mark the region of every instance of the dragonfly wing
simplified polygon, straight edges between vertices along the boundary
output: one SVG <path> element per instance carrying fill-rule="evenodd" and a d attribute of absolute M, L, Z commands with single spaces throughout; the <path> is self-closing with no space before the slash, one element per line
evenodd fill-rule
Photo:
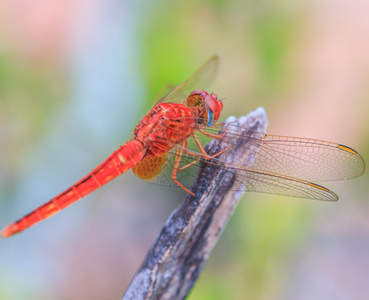
<path fill-rule="evenodd" d="M 154 101 L 155 105 L 158 103 L 160 103 L 162 99 L 172 91 L 176 86 L 174 84 L 170 83 L 169 83 L 162 87 L 156 96 Z"/>
<path fill-rule="evenodd" d="M 267 170 L 271 172 L 276 172 L 303 179 L 310 181 L 321 181 L 340 180 L 354 178 L 362 175 L 365 169 L 365 163 L 361 156 L 354 150 L 346 146 L 340 144 L 329 142 L 311 139 L 280 136 L 264 135 L 263 142 L 259 150 L 258 157 L 253 166 L 254 168 Z"/>
<path fill-rule="evenodd" d="M 365 169 L 365 164 L 363 158 L 354 150 L 346 146 L 340 144 L 312 139 L 270 135 L 255 131 L 248 130 L 249 136 L 242 136 L 235 126 L 229 125 L 225 136 L 226 143 L 230 143 L 234 140 L 247 141 L 247 143 L 239 143 L 241 147 L 248 147 L 249 144 L 259 145 L 255 159 L 252 166 L 255 169 L 301 179 L 308 181 L 323 181 L 340 180 L 354 178 L 362 175 Z M 209 128 L 205 130 L 215 134 L 218 130 L 213 128 Z M 241 162 L 243 158 L 238 158 Z"/>
<path fill-rule="evenodd" d="M 214 55 L 188 79 L 184 82 L 170 90 L 158 103 L 164 102 L 184 103 L 190 93 L 194 90 L 200 89 L 204 89 L 208 88 L 210 84 L 214 79 L 216 75 L 219 64 L 219 60 L 218 56 Z"/>
<path fill-rule="evenodd" d="M 241 190 L 265 193 L 304 198 L 328 201 L 337 201 L 338 199 L 337 195 L 328 189 L 317 184 L 299 179 L 286 176 L 279 174 L 271 173 L 252 168 L 245 168 L 241 166 L 239 167 L 235 166 L 238 176 L 236 177 Z"/>
<path fill-rule="evenodd" d="M 203 177 L 214 178 L 220 170 L 234 174 L 237 181 L 232 189 L 260 192 L 331 201 L 338 200 L 337 196 L 329 190 L 312 182 L 318 181 L 346 179 L 356 177 L 362 174 L 365 167 L 363 159 L 356 151 L 343 145 L 310 139 L 268 135 L 253 130 L 241 131 L 232 123 L 228 123 L 225 135 L 220 135 L 223 147 L 217 151 L 225 150 L 217 157 L 206 160 L 191 136 L 189 137 L 186 147 L 176 145 L 162 157 L 156 165 L 156 171 L 154 175 L 143 179 L 150 182 L 163 185 L 178 186 L 172 178 L 175 162 L 180 155 L 180 162 L 175 174 L 177 179 L 185 188 L 190 188 L 200 172 Z M 219 135 L 219 128 L 210 127 L 202 130 L 206 134 L 195 131 L 198 139 L 205 146 L 211 139 L 207 134 Z"/>
<path fill-rule="evenodd" d="M 224 176 L 228 172 L 232 175 L 237 174 L 232 190 L 241 190 L 266 193 L 305 198 L 330 201 L 336 201 L 338 198 L 334 193 L 327 189 L 316 184 L 295 178 L 238 165 L 227 164 L 223 161 L 215 158 L 210 160 L 206 160 L 193 155 L 201 155 L 201 153 L 190 150 L 194 152 L 182 153 L 179 167 L 176 173 L 176 178 L 185 188 L 191 188 L 201 170 L 201 178 L 215 178 L 221 170 Z M 163 159 L 152 159 L 144 160 L 136 167 L 149 169 L 153 166 L 159 166 L 155 161 L 160 161 L 160 172 L 155 172 L 154 176 L 138 176 L 142 179 L 149 182 L 162 185 L 178 186 L 172 178 L 174 162 L 178 152 L 176 147 L 160 157 Z M 151 166 L 149 168 L 147 162 Z M 147 174 L 147 172 L 142 173 Z"/>

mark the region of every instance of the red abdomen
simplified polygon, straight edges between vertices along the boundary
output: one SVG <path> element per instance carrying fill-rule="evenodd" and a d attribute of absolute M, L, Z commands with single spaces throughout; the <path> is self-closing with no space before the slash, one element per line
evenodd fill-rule
<path fill-rule="evenodd" d="M 4 228 L 1 234 L 4 238 L 24 230 L 40 221 L 49 217 L 105 184 L 119 175 L 125 172 L 141 161 L 146 152 L 146 148 L 138 141 L 134 140 L 123 145 L 112 154 L 101 164 L 86 176 L 61 193 L 19 220 Z"/>

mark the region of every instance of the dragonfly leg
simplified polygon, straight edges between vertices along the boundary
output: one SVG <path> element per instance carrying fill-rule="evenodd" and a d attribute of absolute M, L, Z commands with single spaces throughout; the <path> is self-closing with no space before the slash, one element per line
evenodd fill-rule
<path fill-rule="evenodd" d="M 196 153 L 192 152 L 187 149 L 188 145 L 188 140 L 186 140 L 177 149 L 172 174 L 172 180 L 179 186 L 187 192 L 194 196 L 195 198 L 195 195 L 185 187 L 177 180 L 177 173 L 195 164 L 203 157 L 207 160 L 214 158 L 221 154 L 228 149 L 228 147 L 211 156 L 208 155 L 205 150 L 198 138 L 194 133 L 193 135 L 192 134 L 193 138 L 194 138 L 195 142 L 201 153 L 201 154 Z M 199 157 L 200 158 L 184 166 L 180 167 L 179 167 L 181 159 L 183 155 L 183 153 L 186 153 L 190 155 L 195 157 Z"/>
<path fill-rule="evenodd" d="M 199 159 L 196 160 L 180 168 L 178 168 L 178 171 L 181 171 L 199 162 L 201 160 Z"/>
<path fill-rule="evenodd" d="M 203 155 L 207 161 L 208 160 L 214 158 L 219 155 L 226 151 L 229 148 L 227 147 L 215 154 L 211 156 L 208 155 L 205 150 L 201 143 L 196 135 L 197 134 L 192 134 L 192 135 L 197 146 L 202 154 L 201 158 Z M 196 155 L 199 156 L 201 155 Z"/>
<path fill-rule="evenodd" d="M 174 165 L 172 173 L 172 180 L 179 186 L 183 189 L 190 194 L 195 197 L 195 194 L 190 191 L 180 183 L 177 179 L 177 175 L 178 171 L 180 171 L 179 165 L 185 148 L 186 148 L 188 143 L 187 140 L 183 142 L 182 147 L 178 147 L 177 150 L 177 152 L 175 158 Z M 182 167 L 181 169 L 183 169 Z"/>
<path fill-rule="evenodd" d="M 215 138 L 220 139 L 224 137 L 228 129 L 229 123 L 226 128 L 222 134 L 214 134 L 204 131 L 200 128 L 196 129 L 200 132 L 206 136 L 213 138 Z M 212 125 L 214 126 L 218 126 L 223 125 L 219 123 L 219 124 Z"/>
<path fill-rule="evenodd" d="M 204 156 L 203 154 L 199 154 L 194 152 L 191 152 L 187 150 L 187 141 L 186 139 L 186 143 L 184 147 L 183 148 L 183 152 L 196 157 L 199 157 L 199 159 L 196 160 L 186 165 L 181 167 L 182 168 L 178 168 L 178 171 L 181 171 L 199 162 L 201 157 L 205 157 Z M 202 148 L 207 156 L 206 160 L 214 158 L 221 154 L 226 150 L 229 148 L 227 146 L 226 148 L 211 156 L 208 156 L 204 149 L 205 148 Z M 202 147 L 201 142 L 199 145 Z M 200 150 L 201 152 L 201 149 Z"/>

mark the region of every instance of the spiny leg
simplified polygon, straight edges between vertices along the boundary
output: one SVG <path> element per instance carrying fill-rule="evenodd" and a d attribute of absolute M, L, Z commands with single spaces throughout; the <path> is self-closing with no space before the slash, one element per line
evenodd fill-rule
<path fill-rule="evenodd" d="M 177 174 L 180 169 L 179 167 L 182 156 L 185 148 L 187 148 L 188 140 L 185 140 L 181 146 L 183 147 L 178 147 L 176 152 L 173 170 L 172 173 L 172 180 L 179 186 L 183 189 L 190 194 L 195 197 L 195 194 L 190 191 L 180 183 L 177 179 Z"/>
<path fill-rule="evenodd" d="M 208 155 L 205 150 L 201 143 L 196 135 L 196 134 L 193 133 L 192 135 L 197 146 L 202 154 L 205 158 L 207 160 L 214 158 L 219 155 L 226 151 L 229 148 L 227 147 L 215 154 L 211 156 Z M 199 155 L 197 154 L 197 156 L 201 156 Z"/>
<path fill-rule="evenodd" d="M 219 134 L 221 133 L 216 134 L 212 133 L 210 133 L 201 129 L 202 128 L 197 128 L 197 130 L 206 136 L 213 138 L 215 138 L 219 139 L 223 138 L 228 130 L 229 125 L 229 123 L 223 133 Z M 220 126 L 223 124 L 219 123 L 217 123 L 213 125 L 213 127 L 216 126 Z"/>
<path fill-rule="evenodd" d="M 182 150 L 185 153 L 195 157 L 199 157 L 200 158 L 178 169 L 178 171 L 181 171 L 195 164 L 200 161 L 200 160 L 203 156 L 207 160 L 214 158 L 221 154 L 228 149 L 228 147 L 211 156 L 208 155 L 200 142 L 195 134 L 193 134 L 193 135 L 195 142 L 199 149 L 202 154 L 199 154 L 194 152 L 190 152 L 187 148 L 187 139 Z"/>
<path fill-rule="evenodd" d="M 203 156 L 207 160 L 212 159 L 216 157 L 221 154 L 228 149 L 228 147 L 211 156 L 207 154 L 204 148 L 194 132 L 192 135 L 197 146 L 202 154 L 195 153 L 188 150 L 188 138 L 177 148 L 175 158 L 174 165 L 172 173 L 172 180 L 183 189 L 195 197 L 195 195 L 185 187 L 177 180 L 177 176 L 178 172 L 183 170 L 197 163 Z M 180 168 L 179 166 L 183 155 L 183 153 L 200 158 Z M 214 134 L 214 135 L 206 133 L 205 135 L 215 138 L 224 137 L 225 132 L 222 134 Z"/>

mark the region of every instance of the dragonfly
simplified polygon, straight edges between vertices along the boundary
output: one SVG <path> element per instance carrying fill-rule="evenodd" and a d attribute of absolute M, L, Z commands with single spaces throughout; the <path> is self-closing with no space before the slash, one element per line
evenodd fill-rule
<path fill-rule="evenodd" d="M 224 168 L 237 169 L 238 177 L 242 179 L 241 188 L 243 190 L 330 201 L 338 200 L 337 195 L 328 189 L 313 182 L 348 179 L 360 176 L 365 171 L 365 163 L 359 153 L 347 146 L 340 144 L 312 139 L 271 135 L 256 131 L 249 130 L 248 136 L 242 136 L 237 126 L 228 123 L 223 133 L 218 128 L 224 124 L 218 121 L 223 108 L 223 101 L 214 93 L 209 93 L 204 90 L 213 81 L 219 65 L 219 57 L 213 56 L 187 80 L 171 89 L 166 87 L 164 95 L 141 120 L 134 130 L 132 139 L 121 146 L 91 172 L 56 196 L 30 213 L 4 228 L 1 232 L 1 237 L 8 237 L 20 232 L 41 221 L 57 213 L 130 169 L 140 178 L 151 183 L 180 187 L 195 198 L 195 192 L 190 189 L 200 170 L 204 170 L 204 162 Z M 253 164 L 249 166 L 243 162 L 241 157 L 235 157 L 236 163 L 230 163 L 221 158 L 228 151 L 233 151 L 231 143 L 211 156 L 205 149 L 205 144 L 212 139 L 225 139 L 231 141 L 235 139 L 247 139 L 247 142 L 240 145 L 256 145 Z M 208 168 L 210 173 L 213 168 Z"/>

